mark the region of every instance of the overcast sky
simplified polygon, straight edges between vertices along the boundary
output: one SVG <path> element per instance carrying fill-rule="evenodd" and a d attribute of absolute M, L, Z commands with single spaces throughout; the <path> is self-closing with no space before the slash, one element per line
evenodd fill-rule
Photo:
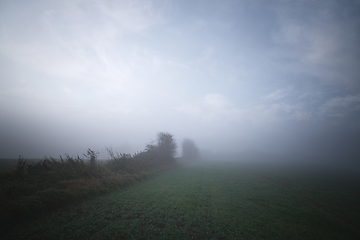
<path fill-rule="evenodd" d="M 0 157 L 16 157 L 20 154 L 26 158 L 49 156 L 57 157 L 61 154 L 82 154 L 89 148 L 100 152 L 103 158 L 107 157 L 105 146 L 121 152 L 132 152 L 144 149 L 146 144 L 155 139 L 158 132 L 163 131 L 173 134 L 179 145 L 184 137 L 192 138 L 201 149 L 215 151 L 258 151 L 275 153 L 332 155 L 342 160 L 359 156 L 360 134 L 360 0 L 323 1 L 309 0 L 289 1 L 285 0 L 193 1 L 178 0 L 158 1 L 94 1 L 90 0 L 48 1 L 13 1 L 1 0 L 0 5 Z"/>

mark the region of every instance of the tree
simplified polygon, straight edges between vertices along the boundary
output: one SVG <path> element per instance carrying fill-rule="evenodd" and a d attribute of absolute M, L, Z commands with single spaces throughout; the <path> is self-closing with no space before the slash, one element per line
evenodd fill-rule
<path fill-rule="evenodd" d="M 195 160 L 199 159 L 200 155 L 199 150 L 196 145 L 194 141 L 188 138 L 185 138 L 182 143 L 182 158 L 189 160 Z"/>
<path fill-rule="evenodd" d="M 159 132 L 157 136 L 157 147 L 156 145 L 158 155 L 160 159 L 165 161 L 169 161 L 173 162 L 175 159 L 177 145 L 172 135 L 168 133 L 163 132 Z"/>
<path fill-rule="evenodd" d="M 174 162 L 176 153 L 177 145 L 172 135 L 168 133 L 164 132 L 159 132 L 157 135 L 157 141 L 154 141 L 149 144 L 147 144 L 145 151 L 146 153 L 151 154 L 148 156 L 152 156 L 159 161 L 164 163 L 165 162 Z"/>

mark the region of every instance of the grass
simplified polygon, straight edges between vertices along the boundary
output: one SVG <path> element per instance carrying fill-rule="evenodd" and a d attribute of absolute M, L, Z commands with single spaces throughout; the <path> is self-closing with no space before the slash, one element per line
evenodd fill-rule
<path fill-rule="evenodd" d="M 67 155 L 65 159 L 58 160 L 51 158 L 46 158 L 43 160 L 30 162 L 20 157 L 14 168 L 0 172 L 0 226 L 4 226 L 40 215 L 45 214 L 65 206 L 80 202 L 88 198 L 107 193 L 109 193 L 153 176 L 163 171 L 170 169 L 175 166 L 172 162 L 168 163 L 153 157 L 150 152 L 143 152 L 132 156 L 123 154 L 119 157 L 115 157 L 111 160 L 100 163 L 96 160 L 96 152 L 88 150 L 90 161 L 79 157 L 74 158 Z"/>
<path fill-rule="evenodd" d="M 1 239 L 360 239 L 360 186 L 358 177 L 339 174 L 335 172 L 289 166 L 285 168 L 272 165 L 226 162 L 194 162 L 166 172 L 160 175 L 119 191 L 89 200 L 84 203 L 67 207 L 29 222 L 21 223 L 8 229 Z"/>

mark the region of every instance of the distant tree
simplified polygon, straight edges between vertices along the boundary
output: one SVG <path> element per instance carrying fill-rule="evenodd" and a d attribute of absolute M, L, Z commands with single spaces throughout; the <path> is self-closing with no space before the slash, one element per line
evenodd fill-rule
<path fill-rule="evenodd" d="M 157 141 L 155 141 L 147 145 L 145 150 L 146 152 L 151 154 L 152 155 L 157 159 L 163 162 L 173 162 L 175 159 L 177 145 L 172 135 L 168 133 L 164 132 L 159 132 L 157 136 Z"/>
<path fill-rule="evenodd" d="M 196 145 L 194 141 L 188 138 L 185 138 L 182 143 L 182 158 L 184 159 L 191 160 L 195 160 L 199 159 L 200 155 L 199 150 Z"/>
<path fill-rule="evenodd" d="M 157 136 L 157 149 L 159 156 L 161 160 L 170 161 L 172 161 L 171 162 L 175 160 L 177 145 L 173 137 L 174 136 L 170 134 L 165 132 L 159 132 Z"/>

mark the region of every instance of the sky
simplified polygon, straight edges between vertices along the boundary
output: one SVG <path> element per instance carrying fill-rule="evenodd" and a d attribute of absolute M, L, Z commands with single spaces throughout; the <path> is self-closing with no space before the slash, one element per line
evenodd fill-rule
<path fill-rule="evenodd" d="M 345 161 L 360 161 L 360 0 L 306 0 L 293 1 L 283 0 L 193 0 L 99 1 L 95 0 L 25 1 L 1 0 L 0 5 L 0 158 L 23 156 L 29 158 L 48 156 L 57 157 L 66 153 L 73 155 L 85 153 L 88 148 L 99 152 L 102 159 L 108 156 L 105 147 L 110 147 L 119 152 L 133 153 L 145 149 L 145 145 L 156 139 L 157 132 L 167 132 L 173 135 L 179 146 L 184 138 L 192 138 L 200 149 L 209 152 L 259 152 L 292 156 L 314 156 Z"/>

